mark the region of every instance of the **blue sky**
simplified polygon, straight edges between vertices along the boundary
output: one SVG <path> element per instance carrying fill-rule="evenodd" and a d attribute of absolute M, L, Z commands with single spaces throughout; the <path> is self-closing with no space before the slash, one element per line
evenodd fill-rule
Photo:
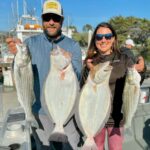
<path fill-rule="evenodd" d="M 62 4 L 64 11 L 65 18 L 64 25 L 70 24 L 71 25 L 75 25 L 80 32 L 85 24 L 89 24 L 93 26 L 94 27 L 99 23 L 103 21 L 107 21 L 111 18 L 119 15 L 127 17 L 128 16 L 132 16 L 140 18 L 145 18 L 150 20 L 150 0 L 59 0 Z M 16 0 L 1 0 L 0 5 L 0 31 L 9 30 L 14 26 L 13 16 L 15 16 L 12 14 L 16 14 Z M 41 9 L 41 2 L 45 0 L 26 0 L 28 8 L 28 10 L 32 11 L 34 7 L 35 9 L 35 13 L 40 19 Z M 19 14 L 21 15 L 23 9 L 22 8 L 23 4 L 22 3 L 23 0 L 18 0 L 19 2 Z M 15 8 L 14 12 L 11 8 Z"/>

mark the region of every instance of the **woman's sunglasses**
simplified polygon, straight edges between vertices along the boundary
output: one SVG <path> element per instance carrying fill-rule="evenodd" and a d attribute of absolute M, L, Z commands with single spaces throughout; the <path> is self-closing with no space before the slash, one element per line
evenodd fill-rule
<path fill-rule="evenodd" d="M 106 40 L 110 40 L 113 36 L 113 34 L 111 33 L 107 33 L 109 34 L 97 34 L 95 35 L 95 39 L 99 41 L 103 39 L 103 36 Z"/>
<path fill-rule="evenodd" d="M 60 22 L 62 19 L 62 17 L 58 15 L 52 14 L 46 14 L 42 15 L 42 17 L 43 21 L 47 22 L 51 20 L 51 19 L 55 22 Z"/>

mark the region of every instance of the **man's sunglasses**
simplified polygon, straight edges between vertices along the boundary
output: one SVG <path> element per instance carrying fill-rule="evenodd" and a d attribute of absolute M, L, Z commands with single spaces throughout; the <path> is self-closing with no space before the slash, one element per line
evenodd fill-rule
<path fill-rule="evenodd" d="M 97 34 L 95 35 L 95 39 L 99 41 L 103 39 L 103 36 L 106 40 L 110 40 L 113 36 L 113 34 L 111 33 L 107 33 L 109 34 Z"/>
<path fill-rule="evenodd" d="M 55 22 L 60 22 L 62 19 L 62 17 L 58 15 L 52 14 L 46 14 L 42 15 L 42 17 L 43 21 L 47 22 L 51 20 L 53 20 Z"/>

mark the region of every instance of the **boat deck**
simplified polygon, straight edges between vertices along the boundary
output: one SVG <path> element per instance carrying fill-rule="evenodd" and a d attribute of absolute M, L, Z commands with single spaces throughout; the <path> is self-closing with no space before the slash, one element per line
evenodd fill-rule
<path fill-rule="evenodd" d="M 14 108 L 19 106 L 19 103 L 17 99 L 16 91 L 14 87 L 11 87 L 3 86 L 1 83 L 0 88 L 0 121 L 2 121 L 6 114 L 9 109 Z"/>
<path fill-rule="evenodd" d="M 123 150 L 148 150 L 150 147 L 150 102 L 146 102 L 148 103 L 140 103 L 138 106 L 138 108 L 135 115 L 133 119 L 132 126 L 130 132 L 124 132 L 124 137 Z M 15 88 L 14 87 L 10 87 L 4 86 L 1 84 L 0 85 L 0 124 L 3 120 L 2 119 L 6 114 L 9 109 L 14 108 L 19 106 L 19 102 L 17 101 L 17 97 Z M 143 86 L 149 86 L 150 84 L 150 78 L 145 80 Z M 107 140 L 105 144 L 106 145 L 105 150 L 108 150 L 107 144 Z"/>

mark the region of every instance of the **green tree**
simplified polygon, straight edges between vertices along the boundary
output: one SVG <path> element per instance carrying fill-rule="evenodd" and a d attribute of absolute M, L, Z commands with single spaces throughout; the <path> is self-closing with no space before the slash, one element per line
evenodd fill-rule
<path fill-rule="evenodd" d="M 83 26 L 83 32 L 88 32 L 89 30 L 93 30 L 93 27 L 89 24 L 87 24 Z"/>
<path fill-rule="evenodd" d="M 121 46 L 127 38 L 128 36 L 129 35 L 135 42 L 137 46 L 137 47 L 135 48 L 139 50 L 141 54 L 143 53 L 147 61 L 150 61 L 150 59 L 147 57 L 146 56 L 149 52 L 150 54 L 150 43 L 149 38 L 150 40 L 150 20 L 145 19 L 141 18 L 137 18 L 132 16 L 129 17 L 118 16 L 111 18 L 109 21 L 115 29 L 117 33 L 119 42 L 119 46 Z"/>
<path fill-rule="evenodd" d="M 78 32 L 76 27 L 74 26 L 69 26 L 70 30 L 71 28 L 74 33 Z"/>
<path fill-rule="evenodd" d="M 73 39 L 79 42 L 80 46 L 83 47 L 87 47 L 88 43 L 88 33 L 74 33 L 73 35 Z"/>
<path fill-rule="evenodd" d="M 143 44 L 147 41 L 146 40 L 150 35 L 150 21 L 145 19 L 138 18 L 132 17 L 128 17 L 116 16 L 118 17 L 114 17 L 109 20 L 109 21 L 113 26 L 117 32 L 117 33 L 119 37 L 124 37 L 120 39 L 122 39 L 121 41 L 119 38 L 120 42 L 125 42 L 123 41 L 122 40 L 126 39 L 129 34 L 133 40 L 138 44 L 141 43 L 139 44 Z"/>

